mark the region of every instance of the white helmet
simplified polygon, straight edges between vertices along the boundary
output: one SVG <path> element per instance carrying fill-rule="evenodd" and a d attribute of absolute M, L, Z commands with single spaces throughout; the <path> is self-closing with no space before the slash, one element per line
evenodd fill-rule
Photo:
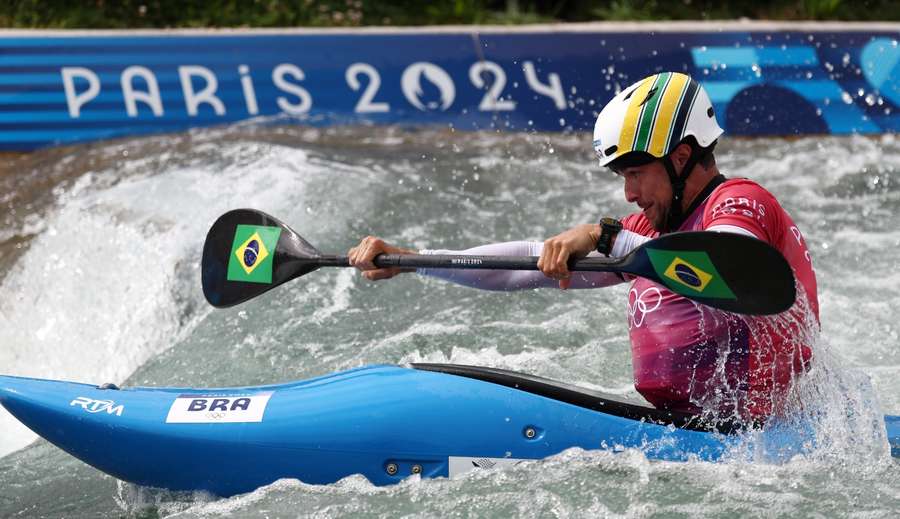
<path fill-rule="evenodd" d="M 686 137 L 693 136 L 701 149 L 712 145 L 724 131 L 718 124 L 708 95 L 699 83 L 685 74 L 674 72 L 663 72 L 640 80 L 619 93 L 603 109 L 596 120 L 593 136 L 593 147 L 598 156 L 600 165 L 605 166 L 629 153 L 639 152 L 661 159 L 671 153 Z"/>

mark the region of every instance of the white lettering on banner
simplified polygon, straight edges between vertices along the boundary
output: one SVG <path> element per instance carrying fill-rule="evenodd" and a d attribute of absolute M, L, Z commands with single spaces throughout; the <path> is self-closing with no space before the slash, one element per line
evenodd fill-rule
<path fill-rule="evenodd" d="M 380 75 L 376 69 L 370 65 L 365 63 L 354 63 L 346 70 L 345 77 L 347 83 L 354 91 L 358 91 L 362 87 L 358 77 L 361 74 L 368 77 L 368 84 L 353 110 L 357 113 L 382 113 L 391 111 L 388 103 L 384 102 L 372 102 L 380 87 L 381 83 Z"/>
<path fill-rule="evenodd" d="M 166 423 L 237 423 L 262 422 L 266 406 L 273 392 L 265 392 L 252 394 L 216 395 L 188 394 L 180 395 L 175 399 L 171 406 L 166 419 Z"/>
<path fill-rule="evenodd" d="M 406 68 L 401 77 L 401 89 L 407 100 L 415 107 L 422 111 L 428 111 L 437 109 L 446 110 L 450 107 L 455 99 L 456 91 L 454 83 L 450 76 L 440 67 L 428 62 L 416 62 Z M 440 101 L 433 100 L 421 101 L 424 94 L 422 83 L 423 79 L 437 87 L 440 93 Z"/>
<path fill-rule="evenodd" d="M 312 107 L 312 98 L 308 91 L 299 85 L 290 82 L 285 79 L 286 74 L 299 81 L 305 80 L 305 74 L 300 68 L 292 64 L 280 64 L 273 69 L 272 77 L 273 81 L 277 88 L 287 93 L 292 94 L 298 97 L 300 101 L 298 104 L 292 104 L 287 98 L 280 96 L 276 99 L 278 106 L 285 112 L 292 115 L 302 115 L 308 113 Z"/>
<path fill-rule="evenodd" d="M 116 405 L 112 400 L 97 400 L 80 396 L 70 402 L 70 406 L 76 406 L 81 408 L 90 413 L 99 413 L 104 411 L 108 414 L 112 415 L 121 416 L 124 410 L 124 404 Z"/>
<path fill-rule="evenodd" d="M 178 71 L 187 111 L 188 115 L 195 116 L 198 114 L 198 108 L 200 104 L 205 103 L 211 105 L 217 115 L 224 115 L 226 111 L 223 103 L 215 94 L 218 87 L 218 81 L 215 75 L 212 71 L 205 67 L 196 65 L 191 65 L 187 66 L 179 66 Z M 192 80 L 193 77 L 198 77 L 203 79 L 206 84 L 198 93 L 194 91 Z"/>
<path fill-rule="evenodd" d="M 249 72 L 249 67 L 243 64 L 238 67 L 242 89 L 244 96 L 248 114 L 252 115 L 256 115 L 259 113 L 255 90 Z"/>
<path fill-rule="evenodd" d="M 453 78 L 440 66 L 427 62 L 414 62 L 403 70 L 400 80 L 402 94 L 412 106 L 422 111 L 446 111 L 454 104 L 457 92 Z M 149 67 L 131 64 L 122 71 L 119 80 L 126 115 L 131 118 L 139 117 L 141 104 L 149 107 L 155 117 L 166 116 L 162 96 L 173 92 L 162 92 L 157 77 Z M 225 116 L 229 109 L 217 93 L 220 78 L 211 69 L 200 65 L 179 65 L 177 70 L 187 115 L 197 117 L 202 104 L 209 105 L 217 116 Z M 519 105 L 510 93 L 503 94 L 510 79 L 505 69 L 497 63 L 483 60 L 473 63 L 468 70 L 469 80 L 474 87 L 484 93 L 477 108 L 481 111 L 514 111 Z M 299 83 L 307 79 L 303 69 L 291 63 L 280 63 L 272 69 L 271 80 L 276 89 L 288 95 L 274 98 L 279 110 L 290 115 L 304 115 L 313 108 L 313 98 L 309 90 Z M 376 101 L 382 86 L 382 74 L 369 63 L 355 62 L 346 69 L 344 76 L 349 87 L 360 94 L 354 109 L 354 113 L 389 113 L 393 107 L 389 103 Z M 102 85 L 98 74 L 86 67 L 61 67 L 60 71 L 69 114 L 72 119 L 79 119 L 82 109 L 101 94 Z M 550 98 L 558 109 L 566 109 L 566 100 L 559 74 L 548 72 L 545 84 L 539 80 L 534 63 L 526 61 L 521 65 L 527 85 L 533 92 Z M 238 64 L 237 72 L 247 114 L 254 116 L 260 113 L 259 99 L 256 92 L 259 77 L 255 83 L 249 64 Z M 235 77 L 228 74 L 229 82 Z M 764 207 L 759 210 L 764 215 Z"/>
<path fill-rule="evenodd" d="M 493 76 L 493 82 L 479 104 L 479 110 L 484 111 L 510 111 L 515 109 L 516 103 L 510 99 L 501 99 L 501 95 L 506 83 L 506 75 L 504 71 L 498 64 L 488 61 L 473 63 L 469 70 L 469 77 L 471 81 L 476 88 L 483 89 L 487 86 L 482 74 L 486 73 Z"/>
<path fill-rule="evenodd" d="M 543 84 L 539 81 L 534 64 L 530 60 L 523 62 L 523 69 L 527 83 L 532 90 L 539 94 L 549 97 L 554 101 L 555 105 L 558 110 L 564 110 L 566 106 L 565 96 L 559 75 L 554 73 L 548 73 L 548 84 Z"/>
<path fill-rule="evenodd" d="M 149 106 L 155 116 L 159 117 L 164 114 L 158 83 L 154 74 L 148 68 L 140 66 L 130 66 L 124 70 L 121 76 L 120 81 L 127 112 L 129 117 L 138 117 L 137 101 L 142 102 Z M 147 86 L 147 91 L 138 91 L 134 89 L 133 80 L 135 76 L 141 77 L 145 82 Z"/>
<path fill-rule="evenodd" d="M 81 107 L 94 98 L 100 93 L 100 82 L 98 77 L 92 70 L 82 67 L 62 67 L 61 72 L 69 114 L 71 118 L 79 118 Z M 75 82 L 75 78 L 80 78 L 88 81 L 88 89 L 80 93 L 76 93 Z"/>

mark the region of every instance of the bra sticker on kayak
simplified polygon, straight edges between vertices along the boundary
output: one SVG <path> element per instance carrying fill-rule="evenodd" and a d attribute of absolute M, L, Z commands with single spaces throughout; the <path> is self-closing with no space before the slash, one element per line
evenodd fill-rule
<path fill-rule="evenodd" d="M 226 395 L 211 395 L 185 394 L 177 397 L 170 408 L 165 423 L 233 423 L 262 422 L 267 403 L 273 392 Z"/>

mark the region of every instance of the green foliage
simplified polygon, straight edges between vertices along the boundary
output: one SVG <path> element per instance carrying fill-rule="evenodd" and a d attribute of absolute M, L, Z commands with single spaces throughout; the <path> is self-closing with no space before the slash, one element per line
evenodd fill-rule
<path fill-rule="evenodd" d="M 0 27 L 39 28 L 155 28 L 200 27 L 313 27 L 387 25 L 482 24 L 512 24 L 565 21 L 630 20 L 692 20 L 738 18 L 788 20 L 900 20 L 900 2 L 892 0 L 732 0 L 727 3 L 709 0 L 329 0 L 83 0 L 78 2 L 61 0 L 0 0 Z"/>
<path fill-rule="evenodd" d="M 827 18 L 834 15 L 838 10 L 843 2 L 840 0 L 803 0 L 802 2 L 804 10 L 809 14 L 811 18 L 818 19 Z"/>

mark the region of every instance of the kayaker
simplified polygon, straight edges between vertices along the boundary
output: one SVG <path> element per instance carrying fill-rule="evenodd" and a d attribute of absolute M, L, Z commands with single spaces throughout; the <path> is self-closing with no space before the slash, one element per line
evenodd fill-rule
<path fill-rule="evenodd" d="M 524 241 L 485 245 L 462 251 L 435 250 L 417 251 L 396 247 L 370 235 L 349 251 L 350 262 L 370 280 L 387 279 L 405 271 L 398 268 L 376 268 L 371 260 L 380 253 L 411 253 L 539 256 L 540 272 L 419 269 L 420 273 L 483 289 L 508 290 L 555 286 L 562 289 L 603 287 L 630 280 L 627 314 L 633 358 L 633 374 L 637 391 L 656 407 L 683 411 L 708 413 L 715 419 L 761 420 L 781 412 L 794 381 L 807 370 L 812 356 L 810 347 L 819 325 L 816 280 L 810 256 L 800 230 L 772 194 L 753 181 L 740 178 L 726 179 L 718 170 L 713 151 L 723 131 L 717 123 L 709 97 L 697 81 L 684 74 L 665 72 L 646 77 L 617 94 L 602 110 L 595 123 L 593 145 L 601 166 L 609 167 L 624 183 L 625 198 L 641 210 L 619 220 L 608 218 L 571 228 L 541 243 Z M 663 233 L 695 230 L 740 233 L 763 240 L 779 250 L 791 265 L 798 282 L 798 299 L 793 308 L 777 317 L 747 317 L 712 309 L 674 294 L 662 286 L 641 278 L 627 279 L 611 273 L 570 273 L 567 268 L 568 258 L 595 255 L 622 256 L 644 242 Z"/>

